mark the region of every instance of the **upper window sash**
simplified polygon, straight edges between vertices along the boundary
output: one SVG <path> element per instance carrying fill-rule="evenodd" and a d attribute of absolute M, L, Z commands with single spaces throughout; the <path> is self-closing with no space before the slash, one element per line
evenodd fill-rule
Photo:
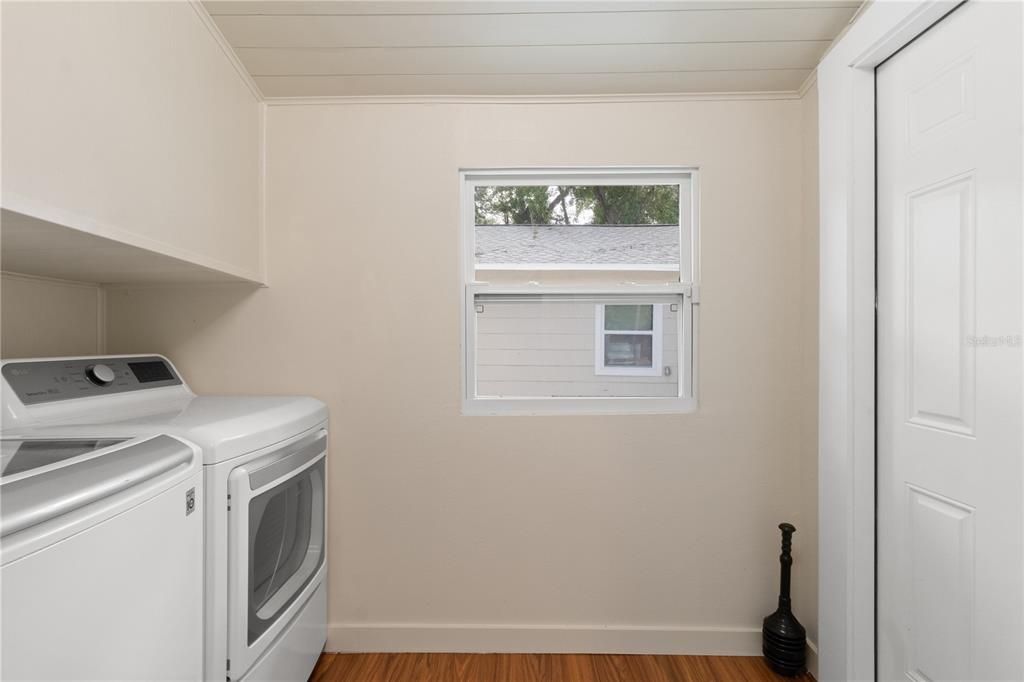
<path fill-rule="evenodd" d="M 607 186 L 630 185 L 674 185 L 686 180 L 697 171 L 693 168 L 666 167 L 662 168 L 574 168 L 516 169 L 494 169 L 466 170 L 460 171 L 464 180 L 476 186 L 500 185 L 507 186 L 532 186 L 552 184 L 573 185 L 600 185 Z"/>
<path fill-rule="evenodd" d="M 625 303 L 649 303 L 650 296 L 675 295 L 689 298 L 696 297 L 698 288 L 694 285 L 685 283 L 648 284 L 618 283 L 578 286 L 555 284 L 549 285 L 532 283 L 524 284 L 492 284 L 484 282 L 471 282 L 465 286 L 466 295 L 469 300 L 478 295 L 534 295 L 541 296 L 564 295 L 572 296 L 589 295 L 613 295 Z M 628 294 L 634 294 L 636 298 L 629 298 Z"/>
<path fill-rule="evenodd" d="M 699 274 L 697 231 L 693 229 L 698 222 L 698 169 L 690 167 L 598 167 L 592 168 L 495 169 L 460 170 L 462 191 L 461 202 L 461 217 L 463 244 L 463 277 L 466 284 L 479 283 L 477 278 L 475 231 L 475 189 L 480 186 L 592 185 L 679 185 L 679 213 L 680 245 L 678 282 L 687 283 L 698 282 Z M 481 270 L 493 269 L 485 266 Z"/>

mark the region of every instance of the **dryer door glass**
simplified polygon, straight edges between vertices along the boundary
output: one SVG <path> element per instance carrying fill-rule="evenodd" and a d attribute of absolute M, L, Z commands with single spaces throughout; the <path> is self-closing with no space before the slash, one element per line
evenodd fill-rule
<path fill-rule="evenodd" d="M 324 560 L 324 460 L 257 496 L 249 502 L 249 538 L 248 641 L 250 645 L 274 623 L 276 619 L 297 597 L 313 577 Z"/>

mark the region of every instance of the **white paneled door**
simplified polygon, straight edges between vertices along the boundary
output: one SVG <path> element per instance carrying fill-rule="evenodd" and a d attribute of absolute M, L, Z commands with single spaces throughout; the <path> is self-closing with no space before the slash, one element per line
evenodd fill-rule
<path fill-rule="evenodd" d="M 1024 582 L 1022 502 L 1024 487 L 1022 428 L 1022 135 L 1021 4 L 972 1 L 964 4 L 877 69 L 878 203 L 877 661 L 880 680 L 1024 680 Z"/>

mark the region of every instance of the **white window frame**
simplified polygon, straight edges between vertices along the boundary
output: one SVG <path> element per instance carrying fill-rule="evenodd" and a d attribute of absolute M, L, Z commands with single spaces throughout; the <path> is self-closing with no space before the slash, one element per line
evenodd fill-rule
<path fill-rule="evenodd" d="M 462 237 L 460 303 L 460 347 L 462 379 L 462 415 L 660 414 L 690 413 L 697 409 L 698 359 L 696 340 L 699 326 L 699 171 L 696 167 L 671 166 L 633 167 L 610 167 L 460 169 L 460 221 Z M 639 284 L 627 281 L 599 286 L 550 285 L 535 283 L 509 285 L 480 282 L 475 279 L 475 187 L 488 185 L 520 186 L 557 184 L 596 185 L 633 185 L 680 184 L 680 277 L 678 282 L 659 284 Z M 679 355 L 678 395 L 669 397 L 494 397 L 476 395 L 476 312 L 475 299 L 476 295 L 519 296 L 562 296 L 599 297 L 609 303 L 678 304 L 677 327 Z"/>
<path fill-rule="evenodd" d="M 606 325 L 605 304 L 596 304 L 595 309 L 595 374 L 605 376 L 662 376 L 664 368 L 663 355 L 663 304 L 658 303 L 642 304 L 650 305 L 652 309 L 652 330 L 607 330 Z M 643 335 L 652 337 L 652 367 L 606 365 L 605 343 L 608 335 Z"/>

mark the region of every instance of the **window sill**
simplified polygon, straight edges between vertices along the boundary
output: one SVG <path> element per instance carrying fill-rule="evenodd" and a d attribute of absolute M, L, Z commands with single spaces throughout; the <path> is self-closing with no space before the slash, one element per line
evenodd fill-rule
<path fill-rule="evenodd" d="M 643 398 L 614 398 L 596 397 L 594 398 L 485 398 L 463 399 L 462 416 L 554 416 L 577 415 L 630 415 L 653 414 L 689 414 L 697 411 L 697 398 Z"/>

